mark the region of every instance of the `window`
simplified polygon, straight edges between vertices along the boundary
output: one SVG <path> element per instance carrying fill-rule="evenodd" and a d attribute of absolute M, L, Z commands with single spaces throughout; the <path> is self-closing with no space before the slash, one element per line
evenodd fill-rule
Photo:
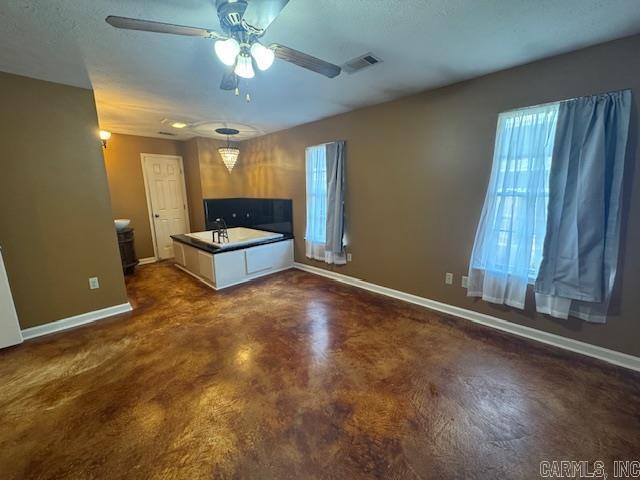
<path fill-rule="evenodd" d="M 324 145 L 308 147 L 306 150 L 306 184 L 307 206 L 307 221 L 305 239 L 309 242 L 323 244 L 326 242 L 327 204 L 327 174 L 326 149 Z"/>
<path fill-rule="evenodd" d="M 307 218 L 305 238 L 305 253 L 307 257 L 331 264 L 346 264 L 346 258 L 344 235 L 344 197 L 345 141 L 338 141 L 310 147 L 306 149 L 306 183 L 307 205 Z"/>
<path fill-rule="evenodd" d="M 547 209 L 549 194 L 549 178 L 559 103 L 513 111 L 499 114 L 492 171 L 489 185 L 472 255 L 471 268 L 501 277 L 510 276 L 524 278 L 531 282 L 536 279 L 542 258 L 542 251 L 546 230 Z"/>

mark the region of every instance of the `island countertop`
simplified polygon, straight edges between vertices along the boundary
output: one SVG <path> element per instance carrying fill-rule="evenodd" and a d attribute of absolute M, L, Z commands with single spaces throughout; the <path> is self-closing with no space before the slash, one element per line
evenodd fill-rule
<path fill-rule="evenodd" d="M 295 237 L 291 234 L 285 234 L 281 237 L 256 241 L 255 243 L 233 246 L 225 248 L 219 248 L 184 234 L 177 235 L 171 235 L 171 238 L 176 241 L 213 254 L 217 254 L 250 248 L 256 246 L 274 243 L 289 240 Z"/>

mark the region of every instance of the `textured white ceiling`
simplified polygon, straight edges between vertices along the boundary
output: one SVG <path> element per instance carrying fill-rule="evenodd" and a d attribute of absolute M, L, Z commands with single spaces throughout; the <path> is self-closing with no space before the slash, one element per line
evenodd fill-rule
<path fill-rule="evenodd" d="M 157 136 L 160 130 L 174 131 L 179 139 L 194 136 L 194 131 L 172 129 L 161 123 L 166 118 L 194 123 L 238 123 L 251 126 L 257 134 L 278 130 L 363 106 L 376 103 L 590 45 L 640 32 L 640 8 L 637 0 L 292 0 L 270 27 L 265 39 L 293 47 L 340 65 L 358 55 L 372 51 L 385 62 L 353 75 L 343 74 L 332 80 L 278 60 L 273 67 L 248 83 L 253 102 L 248 104 L 231 93 L 218 90 L 223 67 L 214 56 L 210 40 L 113 29 L 103 19 L 110 14 L 219 29 L 212 0 L 2 0 L 0 7 L 0 70 L 95 89 L 101 127 L 115 132 Z"/>

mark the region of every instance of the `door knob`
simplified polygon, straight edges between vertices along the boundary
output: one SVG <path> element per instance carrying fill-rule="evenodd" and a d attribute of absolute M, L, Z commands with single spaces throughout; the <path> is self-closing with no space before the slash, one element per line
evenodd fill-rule
<path fill-rule="evenodd" d="M 155 219 L 156 218 L 159 218 L 161 216 L 158 214 L 154 214 Z"/>

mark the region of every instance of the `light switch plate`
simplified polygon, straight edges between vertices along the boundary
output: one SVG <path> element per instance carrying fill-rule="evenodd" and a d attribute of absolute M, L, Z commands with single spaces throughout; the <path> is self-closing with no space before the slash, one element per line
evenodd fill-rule
<path fill-rule="evenodd" d="M 351 253 L 347 253 L 347 262 L 351 262 L 352 260 L 352 255 Z"/>
<path fill-rule="evenodd" d="M 98 277 L 90 277 L 89 280 L 89 288 L 92 289 L 98 289 L 99 287 L 99 282 Z"/>
<path fill-rule="evenodd" d="M 449 285 L 452 285 L 453 283 L 453 274 L 448 272 L 447 272 L 445 276 L 445 283 Z"/>
<path fill-rule="evenodd" d="M 461 286 L 464 288 L 468 288 L 468 276 L 462 276 L 461 279 Z"/>

